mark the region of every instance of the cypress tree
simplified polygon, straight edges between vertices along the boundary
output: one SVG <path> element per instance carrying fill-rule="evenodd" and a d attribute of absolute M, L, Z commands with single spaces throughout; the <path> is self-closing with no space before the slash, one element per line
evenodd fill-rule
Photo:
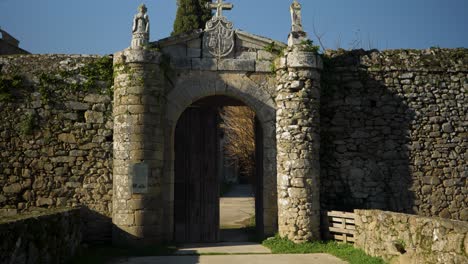
<path fill-rule="evenodd" d="M 192 31 L 193 30 L 203 28 L 208 20 L 211 19 L 212 15 L 211 9 L 205 7 L 206 3 L 211 2 L 211 0 L 177 0 L 178 7 L 176 17 L 174 23 L 172 35 L 175 35 Z"/>

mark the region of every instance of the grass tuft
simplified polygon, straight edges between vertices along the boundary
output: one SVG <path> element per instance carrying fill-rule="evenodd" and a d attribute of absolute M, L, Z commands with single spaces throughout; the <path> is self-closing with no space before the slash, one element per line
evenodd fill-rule
<path fill-rule="evenodd" d="M 354 248 L 351 244 L 338 243 L 333 241 L 329 242 L 309 242 L 298 244 L 294 243 L 288 239 L 282 238 L 277 235 L 273 238 L 268 239 L 263 242 L 263 245 L 271 249 L 273 254 L 302 254 L 321 253 L 325 253 L 333 255 L 352 264 L 385 264 L 385 262 L 380 258 L 368 256 L 364 251 Z"/>

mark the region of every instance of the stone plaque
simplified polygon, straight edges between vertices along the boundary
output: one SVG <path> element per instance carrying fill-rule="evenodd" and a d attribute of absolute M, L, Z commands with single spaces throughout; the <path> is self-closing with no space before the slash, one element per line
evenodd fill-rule
<path fill-rule="evenodd" d="M 287 66 L 290 67 L 304 67 L 317 68 L 317 57 L 319 56 L 311 52 L 307 52 L 299 51 L 298 52 L 294 52 L 289 54 L 287 58 Z"/>
<path fill-rule="evenodd" d="M 133 164 L 131 168 L 132 178 L 131 176 L 132 182 L 131 181 L 132 186 L 132 193 L 135 194 L 143 194 L 148 192 L 148 173 L 149 171 L 148 164 L 143 163 L 139 163 L 137 164 Z"/>

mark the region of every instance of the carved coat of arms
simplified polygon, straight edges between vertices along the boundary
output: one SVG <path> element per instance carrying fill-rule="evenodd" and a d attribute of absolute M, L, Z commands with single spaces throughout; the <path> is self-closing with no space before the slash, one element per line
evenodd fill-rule
<path fill-rule="evenodd" d="M 206 25 L 204 37 L 204 44 L 209 53 L 216 57 L 220 58 L 226 56 L 230 54 L 234 48 L 235 44 L 234 35 L 233 24 L 226 19 L 226 17 L 218 16 L 220 17 L 213 17 Z"/>

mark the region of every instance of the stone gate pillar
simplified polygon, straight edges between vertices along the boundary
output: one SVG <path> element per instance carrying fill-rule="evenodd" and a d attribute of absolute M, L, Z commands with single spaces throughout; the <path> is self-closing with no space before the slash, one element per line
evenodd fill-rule
<path fill-rule="evenodd" d="M 114 128 L 113 187 L 113 243 L 118 244 L 135 244 L 158 243 L 164 240 L 165 229 L 167 228 L 163 222 L 163 209 L 161 187 L 163 168 L 163 152 L 164 148 L 163 133 L 163 109 L 165 109 L 163 75 L 160 69 L 159 62 L 161 57 L 159 52 L 145 49 L 127 49 L 114 55 L 114 69 L 115 73 L 114 88 Z"/>
<path fill-rule="evenodd" d="M 280 58 L 277 64 L 278 93 L 276 98 L 277 110 L 277 162 L 278 184 L 278 216 L 279 232 L 282 237 L 286 237 L 295 242 L 302 242 L 320 239 L 319 229 L 320 225 L 320 207 L 319 192 L 320 164 L 319 160 L 320 140 L 320 76 L 319 71 L 322 67 L 321 58 L 314 52 L 308 52 L 312 47 L 309 42 L 297 41 L 292 34 L 284 57 Z"/>

